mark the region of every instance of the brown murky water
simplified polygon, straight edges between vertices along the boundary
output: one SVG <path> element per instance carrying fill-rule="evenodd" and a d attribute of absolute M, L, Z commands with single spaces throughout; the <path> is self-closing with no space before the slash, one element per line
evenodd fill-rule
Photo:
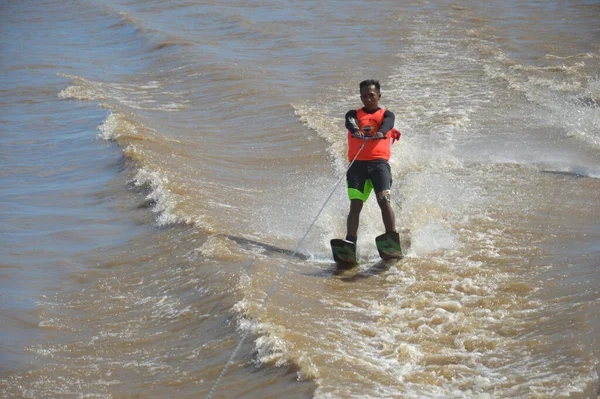
<path fill-rule="evenodd" d="M 2 36 L 1 123 L 2 161 L 0 283 L 0 392 L 7 398 L 165 398 L 270 398 L 595 398 L 599 387 L 600 274 L 600 9 L 597 1 L 453 2 L 247 2 L 47 1 L 37 3 L 5 2 L 0 7 Z M 374 77 L 382 81 L 382 104 L 394 112 L 403 137 L 393 148 L 394 202 L 398 224 L 411 244 L 405 259 L 388 264 L 379 261 L 373 239 L 382 229 L 378 208 L 371 199 L 362 215 L 359 239 L 360 268 L 338 272 L 330 259 L 329 239 L 343 236 L 348 203 L 343 185 L 335 187 L 345 169 L 344 112 L 359 106 L 358 81 Z M 227 361 L 244 336 L 236 358 Z M 302 257 L 289 257 L 297 246 Z"/>

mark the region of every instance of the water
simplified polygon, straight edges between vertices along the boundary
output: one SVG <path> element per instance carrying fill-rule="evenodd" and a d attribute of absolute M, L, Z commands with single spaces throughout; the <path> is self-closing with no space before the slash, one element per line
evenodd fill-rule
<path fill-rule="evenodd" d="M 1 200 L 0 391 L 5 398 L 207 397 L 242 336 L 249 336 L 214 391 L 214 397 L 386 398 L 595 398 L 599 387 L 600 133 L 600 6 L 597 1 L 460 2 L 389 1 L 365 2 L 195 2 L 49 0 L 35 3 L 8 1 L 1 4 Z M 373 238 L 383 230 L 375 200 L 367 202 L 359 231 L 360 268 L 338 273 L 330 259 L 328 239 L 343 236 L 348 203 L 343 187 L 338 187 L 299 248 L 302 258 L 289 258 L 346 168 L 343 114 L 359 105 L 358 81 L 375 77 L 382 82 L 382 104 L 394 111 L 403 137 L 393 150 L 394 197 L 397 221 L 412 243 L 406 258 L 390 265 L 378 262 Z M 284 274 L 257 318 L 257 313 L 282 270 Z"/>

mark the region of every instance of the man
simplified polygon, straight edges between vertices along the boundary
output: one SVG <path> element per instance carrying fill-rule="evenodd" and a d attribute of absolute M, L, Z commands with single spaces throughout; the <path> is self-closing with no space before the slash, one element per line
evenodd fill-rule
<path fill-rule="evenodd" d="M 390 202 L 391 198 L 392 173 L 389 162 L 391 154 L 390 145 L 400 137 L 400 132 L 393 128 L 395 119 L 394 113 L 378 106 L 381 97 L 380 84 L 378 80 L 366 80 L 360 83 L 360 97 L 364 106 L 360 109 L 347 112 L 345 119 L 345 124 L 348 130 L 348 156 L 349 162 L 354 161 L 347 173 L 347 180 L 348 194 L 350 201 L 350 209 L 347 219 L 347 231 L 346 240 L 356 243 L 360 213 L 364 203 L 368 198 L 373 188 L 375 191 L 377 202 L 380 208 L 386 233 L 395 233 L 395 215 Z"/>

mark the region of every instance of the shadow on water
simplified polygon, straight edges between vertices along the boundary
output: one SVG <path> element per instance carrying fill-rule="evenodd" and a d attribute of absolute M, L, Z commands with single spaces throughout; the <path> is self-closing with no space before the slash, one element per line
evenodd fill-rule
<path fill-rule="evenodd" d="M 368 268 L 351 275 L 344 275 L 343 270 L 338 269 L 334 273 L 335 275 L 340 276 L 340 280 L 344 282 L 356 282 L 356 281 L 372 277 L 378 275 L 387 271 L 394 265 L 402 259 L 397 259 L 395 260 L 381 260 L 375 263 Z"/>
<path fill-rule="evenodd" d="M 361 269 L 359 265 L 347 266 L 343 266 L 333 263 L 318 271 L 313 273 L 302 273 L 307 276 L 327 278 L 334 276 L 345 282 L 354 282 L 363 279 L 369 278 L 385 272 L 402 259 L 397 259 L 388 261 L 380 260 L 372 264 L 366 269 Z"/>
<path fill-rule="evenodd" d="M 307 260 L 311 258 L 310 255 L 304 253 L 298 252 L 291 250 L 282 248 L 269 244 L 264 243 L 246 238 L 242 237 L 223 234 L 221 236 L 225 237 L 235 242 L 240 245 L 246 249 L 251 249 L 252 246 L 259 247 L 269 252 L 273 252 L 287 255 L 291 257 L 297 258 L 303 260 Z"/>
<path fill-rule="evenodd" d="M 583 170 L 566 171 L 552 170 L 541 170 L 541 173 L 553 175 L 560 176 L 575 178 L 594 178 L 594 177 L 587 174 L 587 171 Z"/>
<path fill-rule="evenodd" d="M 591 107 L 596 108 L 600 107 L 600 98 L 586 97 L 580 97 L 575 100 L 575 104 L 586 107 Z"/>

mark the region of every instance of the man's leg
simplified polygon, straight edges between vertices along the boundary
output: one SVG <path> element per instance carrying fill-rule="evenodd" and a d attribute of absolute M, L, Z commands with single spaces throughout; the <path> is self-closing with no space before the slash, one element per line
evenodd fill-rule
<path fill-rule="evenodd" d="M 359 199 L 352 199 L 350 202 L 350 211 L 347 218 L 347 233 L 346 240 L 356 242 L 357 238 L 357 233 L 359 225 L 359 218 L 363 205 L 363 201 Z"/>
<path fill-rule="evenodd" d="M 381 210 L 381 213 L 386 233 L 390 233 L 395 232 L 395 214 L 391 205 L 391 193 L 392 181 L 391 166 L 386 162 L 373 163 L 370 176 L 375 189 L 377 202 Z"/>
<path fill-rule="evenodd" d="M 359 218 L 364 202 L 368 198 L 372 188 L 372 182 L 367 179 L 367 174 L 366 163 L 361 161 L 357 161 L 349 168 L 347 175 L 347 180 L 348 196 L 350 200 L 350 210 L 347 219 L 347 231 L 346 240 L 356 243 L 357 239 L 357 234 L 359 226 Z"/>
<path fill-rule="evenodd" d="M 385 190 L 378 194 L 377 195 L 377 201 L 381 211 L 383 222 L 385 227 L 386 233 L 391 233 L 396 231 L 395 226 L 395 214 L 391 205 L 390 200 L 390 190 Z"/>

